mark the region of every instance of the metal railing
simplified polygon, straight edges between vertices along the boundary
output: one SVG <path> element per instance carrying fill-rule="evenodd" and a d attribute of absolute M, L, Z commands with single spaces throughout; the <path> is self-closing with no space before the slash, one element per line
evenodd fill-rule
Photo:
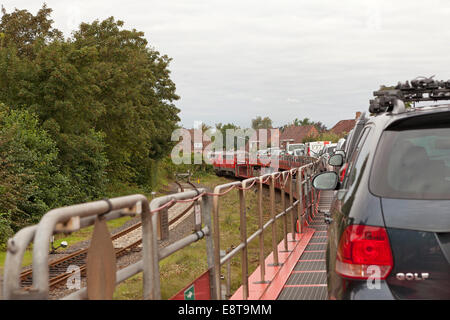
<path fill-rule="evenodd" d="M 134 195 L 102 200 L 51 210 L 43 216 L 39 224 L 22 229 L 12 238 L 8 240 L 6 261 L 4 267 L 3 299 L 49 299 L 49 245 L 52 235 L 60 233 L 70 233 L 95 224 L 94 230 L 87 257 L 87 286 L 68 295 L 63 299 L 111 299 L 115 288 L 118 284 L 139 273 L 143 272 L 143 299 L 161 299 L 159 261 L 187 246 L 201 239 L 206 238 L 206 256 L 210 278 L 210 295 L 212 299 L 222 299 L 221 284 L 221 266 L 228 262 L 240 252 L 242 273 L 243 298 L 248 299 L 248 244 L 258 238 L 259 244 L 260 282 L 265 283 L 264 232 L 270 228 L 272 235 L 272 246 L 274 265 L 278 265 L 277 225 L 281 219 L 285 249 L 287 249 L 288 235 L 291 234 L 291 241 L 295 241 L 296 226 L 294 222 L 299 221 L 299 233 L 302 232 L 303 221 L 311 216 L 317 202 L 317 195 L 311 184 L 311 178 L 321 167 L 320 159 L 289 171 L 271 173 L 241 181 L 237 181 L 217 186 L 212 194 L 201 188 L 152 199 L 150 203 L 144 195 Z M 142 232 L 142 260 L 116 271 L 113 243 L 106 226 L 106 221 L 128 216 L 141 216 Z M 178 202 L 195 202 L 200 208 L 200 215 L 195 217 L 195 232 L 163 248 L 158 247 L 158 237 L 161 233 L 163 213 Z M 240 243 L 232 250 L 221 257 L 220 243 L 219 198 L 236 188 L 239 194 L 240 230 Z M 247 237 L 246 193 L 254 187 L 258 187 L 258 230 Z M 33 242 L 32 287 L 25 291 L 21 286 L 20 274 L 23 257 L 27 248 Z M 268 184 L 270 192 L 270 219 L 264 222 L 262 190 L 264 184 Z M 280 188 L 282 212 L 276 214 L 275 205 L 276 200 L 275 188 Z M 230 293 L 230 269 L 228 264 L 227 292 Z M 98 269 L 105 270 L 103 277 L 98 277 Z M 289 213 L 291 227 L 288 233 Z"/>
<path fill-rule="evenodd" d="M 194 242 L 206 237 L 208 257 L 212 257 L 212 240 L 210 236 L 211 201 L 203 188 L 152 199 L 151 204 L 144 195 L 134 195 L 97 201 L 51 210 L 43 216 L 39 224 L 22 229 L 12 238 L 8 240 L 7 253 L 4 268 L 3 299 L 49 299 L 49 245 L 51 236 L 58 233 L 70 233 L 97 223 L 101 223 L 129 215 L 133 216 L 140 215 L 142 227 L 142 259 L 116 272 L 115 260 L 105 258 L 101 251 L 88 251 L 87 268 L 88 279 L 86 287 L 68 295 L 63 299 L 112 299 L 112 294 L 116 285 L 143 271 L 143 299 L 161 299 L 159 261 Z M 163 248 L 158 248 L 158 220 L 160 213 L 169 208 L 177 202 L 191 202 L 196 200 L 201 207 L 201 221 L 197 220 L 196 232 L 177 241 Z M 27 290 L 21 289 L 20 274 L 24 254 L 30 243 L 33 243 L 33 278 L 32 287 Z M 103 262 L 102 268 L 115 271 L 102 277 L 102 281 L 89 281 L 89 269 Z M 96 238 L 96 225 L 89 249 L 96 247 L 97 238 L 105 250 L 113 244 L 108 232 Z M 110 243 L 104 242 L 107 235 Z M 212 265 L 212 258 L 207 264 Z M 112 288 L 109 292 L 104 288 Z"/>
<path fill-rule="evenodd" d="M 270 226 L 272 237 L 272 249 L 275 267 L 279 265 L 277 235 L 277 224 L 280 219 L 283 227 L 284 248 L 287 252 L 288 241 L 295 241 L 296 225 L 297 219 L 300 233 L 304 220 L 311 217 L 317 203 L 317 192 L 312 188 L 311 181 L 314 174 L 321 169 L 321 160 L 316 159 L 312 163 L 286 171 L 271 173 L 241 181 L 233 182 L 217 186 L 212 194 L 213 200 L 213 227 L 214 249 L 214 276 L 213 285 L 216 298 L 222 299 L 220 281 L 221 267 L 226 264 L 227 270 L 226 293 L 230 294 L 230 260 L 241 252 L 241 264 L 243 296 L 244 301 L 249 296 L 248 271 L 248 244 L 258 238 L 259 242 L 259 252 L 260 278 L 259 283 L 265 283 L 264 233 Z M 240 217 L 240 243 L 221 257 L 220 219 L 219 198 L 234 189 L 238 189 Z M 247 232 L 246 192 L 255 186 L 258 188 L 258 229 L 248 237 Z M 269 184 L 270 192 L 270 219 L 264 223 L 262 200 L 262 189 L 264 184 Z M 281 190 L 281 203 L 283 211 L 279 213 L 275 213 L 275 186 Z M 291 223 L 291 240 L 288 240 L 288 216 L 289 212 Z M 289 205 L 288 207 L 285 193 L 289 194 Z"/>

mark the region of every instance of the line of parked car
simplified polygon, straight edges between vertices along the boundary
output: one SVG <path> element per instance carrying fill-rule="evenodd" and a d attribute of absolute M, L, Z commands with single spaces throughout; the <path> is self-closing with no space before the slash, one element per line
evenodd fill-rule
<path fill-rule="evenodd" d="M 329 299 L 450 299 L 450 105 L 406 109 L 398 102 L 393 109 L 368 116 L 364 112 L 348 136 L 337 144 L 333 155 L 327 157 L 328 164 L 332 169 L 314 176 L 313 187 L 319 190 L 334 190 L 334 197 L 330 211 L 325 213 L 325 221 L 329 224 L 326 257 Z"/>

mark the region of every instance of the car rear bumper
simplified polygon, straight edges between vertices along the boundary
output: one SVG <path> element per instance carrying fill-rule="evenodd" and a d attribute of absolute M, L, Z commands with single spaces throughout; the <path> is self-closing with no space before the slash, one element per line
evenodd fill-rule
<path fill-rule="evenodd" d="M 338 292 L 334 297 L 330 291 L 329 296 L 330 299 L 345 300 L 394 300 L 396 299 L 393 295 L 386 282 L 386 281 L 377 281 L 354 280 L 342 279 L 342 286 L 334 292 Z"/>

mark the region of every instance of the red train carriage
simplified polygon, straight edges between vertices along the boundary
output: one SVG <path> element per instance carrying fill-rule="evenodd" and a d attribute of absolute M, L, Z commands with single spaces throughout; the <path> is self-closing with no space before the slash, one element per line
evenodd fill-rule
<path fill-rule="evenodd" d="M 294 156 L 290 155 L 272 156 L 258 155 L 260 156 L 249 157 L 248 152 L 238 151 L 229 151 L 225 152 L 215 152 L 211 157 L 211 161 L 215 171 L 218 176 L 229 176 L 247 178 L 261 175 L 272 172 L 288 170 L 295 167 L 299 167 L 311 162 L 313 158 L 305 156 Z"/>

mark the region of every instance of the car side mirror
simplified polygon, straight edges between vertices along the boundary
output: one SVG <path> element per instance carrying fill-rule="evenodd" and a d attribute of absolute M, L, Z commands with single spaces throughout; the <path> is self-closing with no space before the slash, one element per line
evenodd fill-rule
<path fill-rule="evenodd" d="M 336 167 L 342 166 L 344 163 L 344 158 L 342 154 L 335 154 L 329 158 L 328 163 L 330 165 Z"/>
<path fill-rule="evenodd" d="M 332 171 L 329 171 L 321 173 L 313 177 L 312 183 L 313 187 L 317 190 L 334 190 L 338 187 L 339 179 L 338 175 L 336 172 Z"/>

